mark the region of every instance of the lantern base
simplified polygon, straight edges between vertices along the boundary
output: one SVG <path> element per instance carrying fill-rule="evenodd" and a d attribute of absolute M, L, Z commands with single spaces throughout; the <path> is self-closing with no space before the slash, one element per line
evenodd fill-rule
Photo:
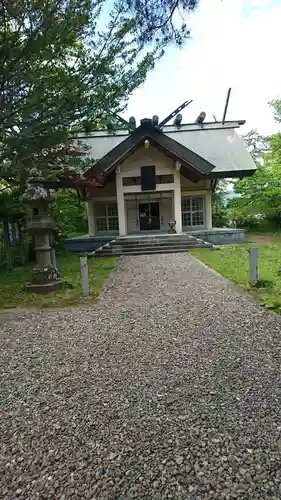
<path fill-rule="evenodd" d="M 60 279 L 60 274 L 58 269 L 51 265 L 44 267 L 35 267 L 33 270 L 32 282 L 28 283 L 24 287 L 26 291 L 33 293 L 38 293 L 45 294 L 62 288 L 65 282 Z"/>
<path fill-rule="evenodd" d="M 58 280 L 56 281 L 44 283 L 28 283 L 24 286 L 24 290 L 31 293 L 46 294 L 62 289 L 65 284 L 65 280 Z"/>

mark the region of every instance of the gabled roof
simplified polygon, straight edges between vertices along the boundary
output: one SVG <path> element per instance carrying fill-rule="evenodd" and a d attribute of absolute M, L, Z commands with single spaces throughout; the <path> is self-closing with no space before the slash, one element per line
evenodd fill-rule
<path fill-rule="evenodd" d="M 210 175 L 215 166 L 207 160 L 186 147 L 164 133 L 159 129 L 151 124 L 151 120 L 145 119 L 141 121 L 141 125 L 137 128 L 121 142 L 98 161 L 95 166 L 85 173 L 85 178 L 91 178 L 102 173 L 105 178 L 115 170 L 116 166 L 121 164 L 143 144 L 146 139 L 156 148 L 172 159 L 181 163 L 181 174 L 192 180 L 198 180 Z"/>
<path fill-rule="evenodd" d="M 177 141 L 196 152 L 197 154 L 206 159 L 215 166 L 214 170 L 211 172 L 210 177 L 220 178 L 237 177 L 248 175 L 252 175 L 257 168 L 250 154 L 246 148 L 242 137 L 237 134 L 234 128 L 228 127 L 223 127 L 219 128 L 217 124 L 217 128 L 212 128 L 202 127 L 201 130 L 185 130 L 177 132 L 175 129 L 166 130 L 166 133 L 169 137 L 178 139 Z"/>
<path fill-rule="evenodd" d="M 158 132 L 169 138 L 174 140 L 177 145 L 177 154 L 179 155 L 179 145 L 205 160 L 215 168 L 208 174 L 208 178 L 213 178 L 242 177 L 251 175 L 255 172 L 256 168 L 255 164 L 250 154 L 247 150 L 244 144 L 243 138 L 238 135 L 235 130 L 246 122 L 242 120 L 235 121 L 226 121 L 223 125 L 221 122 L 180 124 L 180 127 L 173 124 L 164 126 L 161 130 L 154 128 L 155 134 Z M 79 135 L 79 138 L 85 140 L 89 147 L 89 155 L 96 160 L 102 160 L 111 156 L 117 147 L 128 138 L 131 138 L 134 133 L 139 133 L 140 126 L 132 135 L 124 129 L 109 131 L 111 130 L 95 130 L 85 136 Z M 89 179 L 95 177 L 94 170 L 89 172 Z M 183 167 L 182 172 L 184 176 L 185 169 Z M 144 135 L 141 139 L 145 140 Z M 164 153 L 167 154 L 167 148 Z M 160 149 L 159 143 L 157 148 Z"/>

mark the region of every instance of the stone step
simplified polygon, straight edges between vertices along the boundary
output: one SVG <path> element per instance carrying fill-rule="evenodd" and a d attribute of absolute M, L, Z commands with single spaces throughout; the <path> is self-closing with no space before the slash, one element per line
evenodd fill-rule
<path fill-rule="evenodd" d="M 161 235 L 163 236 L 153 237 L 144 237 L 146 238 L 138 237 L 133 238 L 119 237 L 114 240 L 114 241 L 122 243 L 126 242 L 132 242 L 136 241 L 140 242 L 155 241 L 179 241 L 184 239 L 187 240 L 192 239 L 196 239 L 196 237 L 195 236 L 185 235 L 179 235 L 165 236 Z"/>
<path fill-rule="evenodd" d="M 141 236 L 132 238 L 120 237 L 113 240 L 94 252 L 92 253 L 97 257 L 106 256 L 137 255 L 162 253 L 185 252 L 193 248 L 212 248 L 213 245 L 193 236 L 182 234 L 180 235 L 175 234 L 171 235 L 154 235 L 142 237 Z"/>
<path fill-rule="evenodd" d="M 127 247 L 138 246 L 150 246 L 171 245 L 193 244 L 194 244 L 198 241 L 202 242 L 202 240 L 193 239 L 195 240 L 186 239 L 182 239 L 184 240 L 176 241 L 169 241 L 165 240 L 153 241 L 148 241 L 144 242 L 144 241 L 139 242 L 139 241 L 122 242 L 114 241 L 116 242 L 111 242 L 111 246 L 119 247 L 123 247 L 123 248 Z"/>
<path fill-rule="evenodd" d="M 134 247 L 123 249 L 104 248 L 95 252 L 95 257 L 113 256 L 130 255 L 154 254 L 165 253 L 177 253 L 186 252 L 194 248 L 211 248 L 212 246 L 207 244 L 201 243 L 196 244 L 191 247 L 167 246 L 161 246 L 152 248 L 150 247 Z"/>
<path fill-rule="evenodd" d="M 113 245 L 107 248 L 113 251 L 120 251 L 141 250 L 146 249 L 157 250 L 163 248 L 169 248 L 188 249 L 196 247 L 199 245 L 205 246 L 207 248 L 212 246 L 202 242 L 197 241 L 199 242 L 193 243 L 169 244 L 169 245 L 164 243 L 160 245 L 140 245 L 120 246 L 122 245 L 117 246 Z"/>
<path fill-rule="evenodd" d="M 95 258 L 99 258 L 110 257 L 114 256 L 117 257 L 125 256 L 142 255 L 152 255 L 170 253 L 184 253 L 189 251 L 187 250 L 177 249 L 173 249 L 169 248 L 171 249 L 159 249 L 158 251 L 154 250 L 142 250 L 136 251 L 138 250 L 133 250 L 126 252 L 103 253 L 101 252 L 100 254 L 98 253 L 95 254 Z"/>

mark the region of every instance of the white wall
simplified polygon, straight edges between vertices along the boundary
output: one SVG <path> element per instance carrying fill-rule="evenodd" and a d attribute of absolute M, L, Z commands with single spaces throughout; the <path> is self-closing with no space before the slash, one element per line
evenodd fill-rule
<path fill-rule="evenodd" d="M 208 179 L 199 180 L 198 182 L 193 182 L 188 179 L 182 175 L 181 176 L 181 190 L 184 191 L 186 190 L 191 191 L 193 190 L 196 191 L 204 189 L 210 189 L 210 182 L 212 182 Z"/>
<path fill-rule="evenodd" d="M 87 188 L 87 198 L 96 199 L 96 198 L 100 198 L 108 196 L 112 196 L 116 197 L 116 179 L 114 178 L 105 186 L 101 188 L 97 187 L 89 188 Z"/>
<path fill-rule="evenodd" d="M 151 146 L 148 149 L 141 147 L 123 163 L 121 164 L 120 168 L 122 177 L 136 177 L 141 176 L 141 167 L 145 166 L 156 165 L 156 175 L 166 175 L 174 173 L 174 162 L 169 158 L 159 151 Z"/>
<path fill-rule="evenodd" d="M 92 188 L 88 190 L 87 197 L 93 199 L 96 204 L 98 200 L 103 201 L 118 201 L 119 209 L 121 206 L 119 221 L 120 233 L 124 234 L 139 231 L 139 221 L 138 204 L 141 202 L 146 202 L 155 200 L 159 201 L 160 217 L 160 229 L 165 231 L 169 229 L 168 222 L 172 219 L 181 220 L 180 196 L 200 195 L 204 196 L 205 218 L 205 227 L 210 228 L 212 223 L 211 218 L 211 206 L 210 202 L 211 190 L 210 191 L 211 184 L 210 180 L 202 180 L 194 183 L 180 174 L 180 188 L 178 182 L 179 173 L 175 168 L 175 162 L 156 149 L 152 147 L 147 148 L 141 147 L 122 164 L 120 166 L 120 172 L 116 174 L 116 178 L 111 181 L 103 188 Z M 157 184 L 156 191 L 148 193 L 141 191 L 141 186 L 123 186 L 123 177 L 141 177 L 141 166 L 156 165 L 156 175 L 166 175 L 173 174 L 176 182 L 164 184 Z M 177 194 L 176 209 L 179 215 L 175 214 L 174 191 L 176 188 Z M 116 179 L 118 180 L 118 197 L 116 187 Z"/>
<path fill-rule="evenodd" d="M 120 177 L 137 177 L 141 176 L 141 166 L 156 165 L 156 175 L 165 175 L 174 174 L 175 170 L 173 161 L 165 156 L 164 154 L 151 147 L 149 149 L 141 148 L 128 158 L 120 167 Z M 93 188 L 87 189 L 87 197 L 92 199 L 109 196 L 116 196 L 116 179 L 114 178 L 103 188 Z M 210 180 L 201 180 L 195 183 L 181 175 L 181 191 L 194 191 L 210 189 Z M 141 192 L 141 186 L 123 186 L 123 192 L 131 193 L 136 192 Z M 157 191 L 171 190 L 174 188 L 172 183 L 166 185 L 160 184 L 156 185 Z"/>

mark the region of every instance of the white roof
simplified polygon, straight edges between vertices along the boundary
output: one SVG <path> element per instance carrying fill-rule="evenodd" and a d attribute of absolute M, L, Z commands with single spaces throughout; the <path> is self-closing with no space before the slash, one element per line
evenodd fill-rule
<path fill-rule="evenodd" d="M 245 147 L 243 139 L 239 136 L 233 128 L 223 128 L 219 129 L 207 129 L 179 132 L 170 132 L 166 134 L 207 160 L 216 167 L 212 172 L 236 172 L 255 170 L 256 166 L 250 154 Z"/>
<path fill-rule="evenodd" d="M 251 156 L 245 147 L 243 139 L 236 133 L 235 128 L 239 127 L 239 122 L 227 122 L 223 125 L 217 122 L 200 125 L 198 124 L 189 124 L 178 127 L 171 125 L 164 126 L 163 131 L 165 134 L 207 160 L 216 167 L 212 172 L 218 173 L 237 172 L 247 171 L 257 169 Z M 91 131 L 91 135 L 83 136 L 83 142 L 85 142 L 90 146 L 89 155 L 93 158 L 97 160 L 101 158 L 120 143 L 128 136 L 128 132 L 121 130 L 110 132 L 106 130 Z"/>

